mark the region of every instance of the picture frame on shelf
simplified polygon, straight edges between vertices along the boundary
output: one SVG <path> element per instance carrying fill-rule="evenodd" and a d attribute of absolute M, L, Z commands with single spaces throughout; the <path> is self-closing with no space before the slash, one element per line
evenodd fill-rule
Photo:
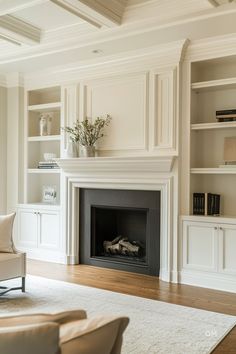
<path fill-rule="evenodd" d="M 56 186 L 43 186 L 42 189 L 42 202 L 44 203 L 55 204 L 57 199 L 57 195 Z"/>

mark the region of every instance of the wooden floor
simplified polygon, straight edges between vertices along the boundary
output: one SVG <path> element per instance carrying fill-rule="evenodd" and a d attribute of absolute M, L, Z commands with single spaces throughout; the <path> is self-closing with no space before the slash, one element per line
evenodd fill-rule
<path fill-rule="evenodd" d="M 82 265 L 69 266 L 51 263 L 29 260 L 28 263 L 28 273 L 34 275 L 80 284 L 113 291 L 171 303 L 232 315 L 236 315 L 236 294 L 212 290 L 184 285 L 172 284 L 160 281 L 155 277 L 106 269 L 98 268 L 90 266 Z M 236 354 L 236 326 L 212 353 L 217 354 Z"/>

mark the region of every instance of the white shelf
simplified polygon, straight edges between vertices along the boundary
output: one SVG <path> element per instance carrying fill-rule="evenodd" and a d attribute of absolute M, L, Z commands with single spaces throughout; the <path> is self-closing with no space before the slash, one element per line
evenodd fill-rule
<path fill-rule="evenodd" d="M 28 137 L 28 141 L 31 142 L 49 141 L 59 141 L 61 140 L 61 136 L 59 135 L 49 135 L 45 136 L 36 136 Z"/>
<path fill-rule="evenodd" d="M 33 174 L 59 174 L 60 172 L 60 168 L 55 168 L 41 169 L 35 168 L 31 169 L 31 168 L 27 170 L 28 173 Z"/>
<path fill-rule="evenodd" d="M 59 111 L 61 107 L 61 102 L 53 102 L 55 103 L 40 104 L 36 105 L 32 105 L 28 106 L 28 110 L 31 111 L 40 112 L 44 112 L 49 111 L 47 112 L 54 111 Z"/>
<path fill-rule="evenodd" d="M 223 129 L 236 128 L 236 122 L 225 122 L 221 123 L 217 122 L 213 122 L 215 123 L 205 123 L 191 124 L 191 130 L 208 130 L 219 129 Z"/>
<path fill-rule="evenodd" d="M 207 81 L 192 83 L 191 87 L 193 90 L 202 91 L 218 90 L 228 88 L 236 88 L 236 79 L 235 77 L 233 78 L 228 78 L 224 79 Z"/>
<path fill-rule="evenodd" d="M 236 215 L 222 215 L 218 216 L 202 215 L 182 215 L 181 218 L 183 220 L 191 221 L 208 222 L 225 223 L 236 224 Z"/>
<path fill-rule="evenodd" d="M 65 173 L 76 173 L 78 174 L 86 172 L 112 172 L 141 172 L 145 171 L 154 172 L 168 172 L 172 171 L 173 163 L 174 165 L 175 156 L 168 156 L 164 157 L 158 156 L 130 156 L 118 157 L 100 157 L 78 158 L 65 158 L 55 159 L 55 160 Z"/>
<path fill-rule="evenodd" d="M 32 203 L 30 203 L 18 204 L 18 207 L 26 209 L 28 209 L 32 210 L 34 208 L 42 210 L 47 210 L 51 209 L 55 210 L 60 211 L 61 206 L 59 205 L 61 204 L 54 203 L 36 202 Z"/>
<path fill-rule="evenodd" d="M 225 168 L 191 168 L 190 172 L 192 173 L 190 174 L 236 174 L 236 168 L 232 168 L 229 167 Z"/>

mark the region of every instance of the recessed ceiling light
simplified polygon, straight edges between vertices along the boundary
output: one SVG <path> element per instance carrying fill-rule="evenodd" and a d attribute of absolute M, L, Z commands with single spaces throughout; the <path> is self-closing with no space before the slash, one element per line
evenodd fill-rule
<path fill-rule="evenodd" d="M 96 50 L 92 50 L 92 53 L 97 54 L 99 54 L 103 53 L 103 50 L 99 49 L 94 49 Z"/>

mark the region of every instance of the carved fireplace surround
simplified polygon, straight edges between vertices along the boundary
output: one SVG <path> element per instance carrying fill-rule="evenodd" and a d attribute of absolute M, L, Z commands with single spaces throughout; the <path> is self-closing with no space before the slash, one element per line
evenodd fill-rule
<path fill-rule="evenodd" d="M 67 264 L 79 264 L 79 198 L 80 188 L 138 190 L 161 191 L 161 197 L 160 254 L 160 279 L 166 281 L 171 281 L 171 274 L 173 254 L 173 229 L 172 225 L 173 215 L 173 177 L 172 170 L 174 159 L 172 156 L 168 157 L 144 156 L 146 157 L 102 157 L 88 158 L 58 159 L 57 161 L 64 173 L 62 174 L 64 189 L 62 200 L 64 220 L 62 224 L 64 233 L 66 236 L 65 243 L 65 247 L 67 251 Z"/>

